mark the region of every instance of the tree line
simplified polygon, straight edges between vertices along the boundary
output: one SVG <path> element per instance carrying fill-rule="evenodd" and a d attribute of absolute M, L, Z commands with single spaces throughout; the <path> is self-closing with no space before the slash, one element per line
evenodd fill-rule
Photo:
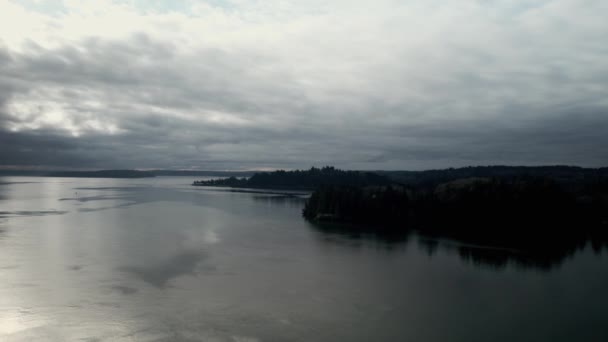
<path fill-rule="evenodd" d="M 542 245 L 545 250 L 569 248 L 577 248 L 590 241 L 598 247 L 606 245 L 608 241 L 608 181 L 604 180 L 589 183 L 574 190 L 547 177 L 522 176 L 505 178 L 475 178 L 461 179 L 432 186 L 414 186 L 396 185 L 359 187 L 353 186 L 327 186 L 314 191 L 306 203 L 302 213 L 304 217 L 313 222 L 340 222 L 372 226 L 379 230 L 391 233 L 413 230 L 429 235 L 433 235 L 471 242 L 524 250 L 531 250 Z"/>

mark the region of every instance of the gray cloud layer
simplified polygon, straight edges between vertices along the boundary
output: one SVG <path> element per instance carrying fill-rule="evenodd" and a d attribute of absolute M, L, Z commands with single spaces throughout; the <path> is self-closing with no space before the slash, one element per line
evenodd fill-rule
<path fill-rule="evenodd" d="M 608 47 L 605 43 L 608 27 L 604 21 L 608 6 L 594 1 L 537 1 L 537 8 L 505 8 L 506 1 L 482 3 L 467 1 L 460 7 L 433 0 L 434 7 L 405 1 L 402 5 L 381 1 L 367 16 L 340 3 L 311 14 L 305 8 L 294 7 L 295 14 L 277 18 L 272 6 L 257 20 L 245 21 L 229 16 L 215 22 L 208 17 L 175 17 L 176 13 L 155 16 L 140 27 L 120 29 L 118 35 L 110 36 L 87 31 L 68 39 L 65 35 L 75 29 L 66 23 L 64 31 L 50 32 L 56 38 L 52 45 L 25 35 L 21 41 L 3 33 L 0 40 L 0 75 L 0 165 L 90 168 L 197 168 L 208 169 L 291 168 L 325 164 L 368 169 L 413 169 L 483 164 L 573 164 L 602 167 L 608 159 Z M 50 19 L 49 28 L 78 19 L 81 12 Z M 124 13 L 136 19 L 148 18 L 131 9 Z M 211 8 L 213 15 L 226 14 L 226 9 Z M 125 10 L 108 6 L 109 11 Z"/>

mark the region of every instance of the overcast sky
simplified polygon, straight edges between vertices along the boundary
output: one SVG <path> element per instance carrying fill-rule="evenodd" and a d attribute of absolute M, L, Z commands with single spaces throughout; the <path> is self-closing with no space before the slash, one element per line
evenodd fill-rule
<path fill-rule="evenodd" d="M 569 164 L 595 167 L 608 165 L 608 0 L 327 0 L 87 1 L 0 0 L 0 167 L 230 169 L 305 168 L 326 165 L 359 169 L 420 169 L 472 165 L 505 164 L 516 165 Z"/>

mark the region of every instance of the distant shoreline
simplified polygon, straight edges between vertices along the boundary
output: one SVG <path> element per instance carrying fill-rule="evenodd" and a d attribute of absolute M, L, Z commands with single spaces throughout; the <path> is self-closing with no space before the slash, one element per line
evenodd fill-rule
<path fill-rule="evenodd" d="M 233 176 L 248 177 L 256 173 L 253 171 L 200 171 L 178 170 L 108 170 L 84 171 L 72 171 L 62 170 L 58 171 L 40 170 L 0 170 L 0 177 L 5 176 L 30 177 L 59 177 L 82 178 L 122 178 L 126 179 L 135 178 L 170 177 L 228 177 Z"/>

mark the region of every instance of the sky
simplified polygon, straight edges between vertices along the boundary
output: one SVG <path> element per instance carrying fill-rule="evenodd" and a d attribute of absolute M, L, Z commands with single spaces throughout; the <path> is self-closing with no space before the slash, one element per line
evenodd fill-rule
<path fill-rule="evenodd" d="M 289 169 L 328 165 L 349 169 L 392 169 L 412 170 L 479 165 L 576 165 L 590 167 L 608 166 L 608 1 L 586 0 L 313 0 L 246 0 L 170 1 L 0 0 L 0 168 L 103 169 L 113 168 L 230 170 Z"/>

